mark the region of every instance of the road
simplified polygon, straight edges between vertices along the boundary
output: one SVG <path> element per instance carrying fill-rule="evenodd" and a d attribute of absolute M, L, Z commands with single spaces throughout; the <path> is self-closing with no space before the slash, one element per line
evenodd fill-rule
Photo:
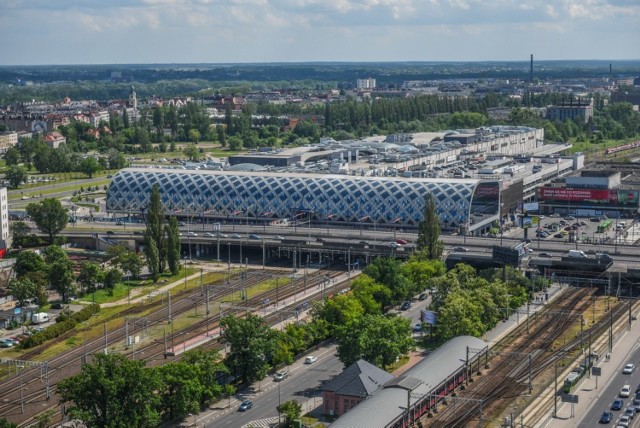
<path fill-rule="evenodd" d="M 237 394 L 232 398 L 230 408 L 212 410 L 199 414 L 196 422 L 210 428 L 223 426 L 237 428 L 241 427 L 248 423 L 278 416 L 276 408 L 279 403 L 294 399 L 303 404 L 303 413 L 313 411 L 314 403 L 318 406 L 322 404 L 320 387 L 323 383 L 330 380 L 343 370 L 343 365 L 335 355 L 335 346 L 323 347 L 311 354 L 318 357 L 316 363 L 307 365 L 302 363 L 304 358 L 298 360 L 291 365 L 289 369 L 290 377 L 280 382 L 276 382 L 268 377 L 258 385 L 253 383 L 251 391 Z M 254 404 L 252 409 L 245 412 L 239 412 L 238 407 L 241 401 L 246 399 L 252 400 Z M 227 406 L 228 402 L 224 400 L 218 404 Z"/>
<path fill-rule="evenodd" d="M 597 399 L 582 419 L 579 426 L 592 426 L 596 425 L 603 411 L 609 409 L 613 400 L 617 398 L 622 387 L 626 384 L 631 385 L 631 397 L 623 399 L 625 406 L 622 411 L 613 411 L 614 417 L 611 425 L 615 427 L 619 418 L 623 413 L 624 409 L 632 403 L 633 399 L 633 394 L 640 383 L 640 369 L 638 369 L 640 362 L 640 343 L 636 341 L 633 346 L 630 355 L 619 364 L 606 387 L 600 393 Z M 636 364 L 636 370 L 630 375 L 621 374 L 624 365 L 629 362 Z M 640 427 L 640 416 L 635 418 L 631 427 Z M 589 380 L 588 388 L 594 388 L 593 380 Z M 600 378 L 600 389 L 604 383 Z"/>

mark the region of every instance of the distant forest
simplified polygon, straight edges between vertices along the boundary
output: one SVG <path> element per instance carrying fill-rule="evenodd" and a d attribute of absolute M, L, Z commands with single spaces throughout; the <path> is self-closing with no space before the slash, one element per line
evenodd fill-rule
<path fill-rule="evenodd" d="M 319 91 L 353 85 L 358 78 L 374 77 L 379 87 L 392 89 L 399 88 L 404 80 L 433 80 L 468 79 L 475 80 L 498 79 L 529 79 L 529 61 L 515 62 L 464 62 L 436 63 L 427 62 L 361 63 L 280 63 L 246 64 L 86 65 L 14 66 L 0 67 L 0 104 L 34 99 L 43 100 L 55 100 L 68 96 L 74 99 L 95 99 L 101 101 L 126 97 L 129 84 L 134 84 L 140 97 L 145 97 L 153 95 L 164 97 L 212 93 L 237 94 L 249 91 L 259 91 L 278 89 Z M 534 61 L 534 77 L 541 80 L 557 78 L 601 78 L 609 75 L 609 64 L 613 64 L 613 76 L 640 76 L 640 60 L 629 61 Z M 34 86 L 25 86 L 23 82 L 32 82 Z"/>

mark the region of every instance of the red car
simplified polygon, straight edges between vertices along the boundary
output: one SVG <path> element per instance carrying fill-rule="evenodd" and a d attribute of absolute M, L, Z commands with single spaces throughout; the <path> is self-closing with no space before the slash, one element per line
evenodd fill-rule
<path fill-rule="evenodd" d="M 395 243 L 402 245 L 406 245 L 408 242 L 406 240 L 400 239 L 396 239 Z"/>

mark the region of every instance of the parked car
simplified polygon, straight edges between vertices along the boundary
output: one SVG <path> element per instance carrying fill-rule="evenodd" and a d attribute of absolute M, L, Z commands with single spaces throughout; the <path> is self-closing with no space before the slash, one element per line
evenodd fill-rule
<path fill-rule="evenodd" d="M 304 363 L 307 364 L 311 364 L 316 362 L 317 361 L 317 357 L 315 356 L 307 356 L 305 359 Z"/>
<path fill-rule="evenodd" d="M 413 331 L 416 332 L 420 332 L 422 329 L 422 324 L 420 321 L 413 326 Z"/>
<path fill-rule="evenodd" d="M 425 301 L 427 297 L 427 293 L 421 293 L 418 298 L 418 300 L 423 301 L 424 299 Z"/>
<path fill-rule="evenodd" d="M 458 246 L 456 248 L 455 246 L 453 250 L 457 252 L 468 252 L 468 249 L 464 247 Z"/>
<path fill-rule="evenodd" d="M 10 341 L 6 339 L 0 339 L 0 348 L 9 348 L 14 346 L 14 344 Z"/>
<path fill-rule="evenodd" d="M 242 412 L 247 411 L 247 410 L 252 408 L 253 406 L 253 402 L 250 400 L 244 400 L 240 405 L 238 409 L 238 410 Z"/>
<path fill-rule="evenodd" d="M 401 306 L 401 310 L 407 310 L 411 308 L 411 302 L 409 301 L 404 301 Z"/>

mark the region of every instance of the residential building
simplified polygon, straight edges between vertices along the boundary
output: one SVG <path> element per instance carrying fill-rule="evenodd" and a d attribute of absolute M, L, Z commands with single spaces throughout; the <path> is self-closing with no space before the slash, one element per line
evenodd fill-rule
<path fill-rule="evenodd" d="M 5 150 L 10 147 L 17 145 L 18 141 L 18 133 L 14 131 L 8 131 L 6 132 L 0 132 L 0 150 Z"/>

